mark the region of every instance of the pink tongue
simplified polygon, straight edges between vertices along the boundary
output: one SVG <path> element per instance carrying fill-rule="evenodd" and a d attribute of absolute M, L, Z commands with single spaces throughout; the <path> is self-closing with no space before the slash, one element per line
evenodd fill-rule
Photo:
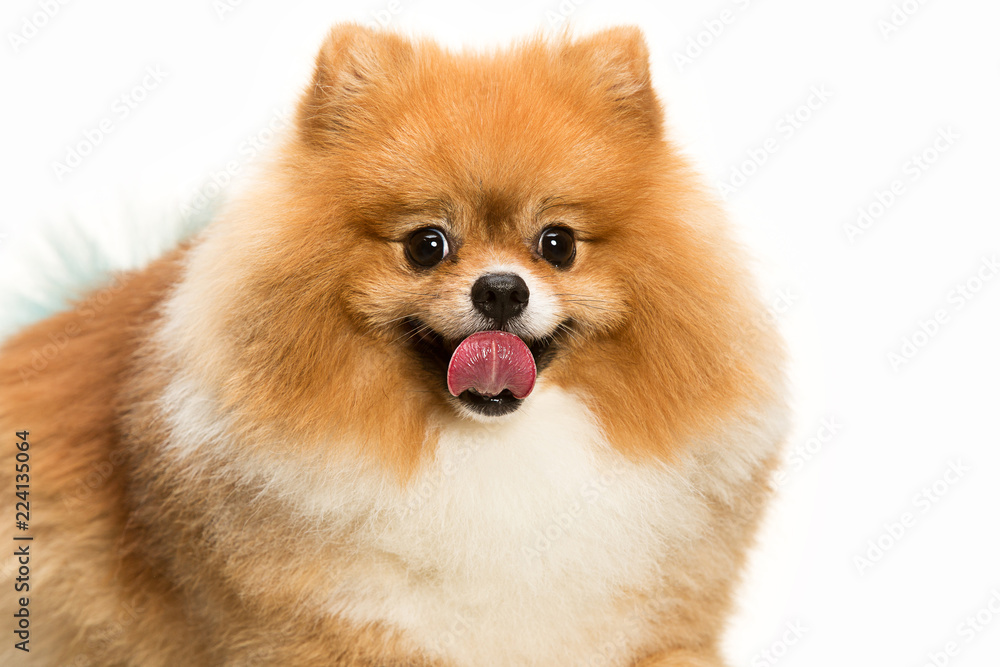
<path fill-rule="evenodd" d="M 457 396 L 467 389 L 472 389 L 481 395 L 492 397 L 507 389 L 518 399 L 524 398 L 533 390 L 536 374 L 536 367 L 531 352 L 521 338 L 511 333 L 498 331 L 483 331 L 471 335 L 461 342 L 451 357 L 447 373 L 448 389 L 452 395 Z"/>

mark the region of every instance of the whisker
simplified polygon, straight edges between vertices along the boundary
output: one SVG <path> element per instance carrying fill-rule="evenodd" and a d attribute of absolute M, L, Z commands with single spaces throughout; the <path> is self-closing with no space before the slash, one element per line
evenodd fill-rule
<path fill-rule="evenodd" d="M 411 331 L 398 338 L 393 342 L 405 342 L 418 337 L 427 332 L 434 333 L 434 330 L 428 325 L 424 323 L 420 323 L 420 325 L 416 327 Z"/>
<path fill-rule="evenodd" d="M 407 342 L 419 336 L 426 331 L 430 331 L 430 327 L 423 325 L 422 326 L 406 332 L 393 340 L 393 343 Z"/>
<path fill-rule="evenodd" d="M 568 335 L 574 340 L 578 342 L 583 342 L 583 338 L 578 332 L 574 331 L 568 323 L 564 322 L 560 322 L 556 328 L 556 332 L 563 331 Z"/>
<path fill-rule="evenodd" d="M 571 297 L 583 299 L 592 300 L 603 302 L 608 301 L 605 299 L 600 299 L 599 297 L 595 297 L 591 295 L 571 293 L 555 293 L 556 296 Z"/>
<path fill-rule="evenodd" d="M 391 324 L 408 319 L 412 319 L 415 317 L 411 315 L 404 315 L 399 317 L 388 320 L 383 324 Z"/>
<path fill-rule="evenodd" d="M 582 305 L 585 307 L 594 309 L 623 315 L 628 313 L 630 311 L 611 307 L 603 307 L 584 301 L 570 299 L 566 299 L 566 303 L 574 303 Z"/>
<path fill-rule="evenodd" d="M 420 296 L 432 299 L 436 299 L 441 298 L 441 294 L 432 293 L 412 292 L 404 290 L 396 290 L 400 293 L 415 296 Z"/>

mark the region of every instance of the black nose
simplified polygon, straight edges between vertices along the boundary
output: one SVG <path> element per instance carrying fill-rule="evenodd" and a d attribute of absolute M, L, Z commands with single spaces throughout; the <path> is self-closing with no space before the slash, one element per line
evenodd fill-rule
<path fill-rule="evenodd" d="M 516 274 L 504 273 L 486 274 L 478 278 L 472 287 L 471 294 L 472 301 L 479 312 L 503 326 L 507 321 L 521 313 L 527 304 L 530 292 L 524 280 Z"/>

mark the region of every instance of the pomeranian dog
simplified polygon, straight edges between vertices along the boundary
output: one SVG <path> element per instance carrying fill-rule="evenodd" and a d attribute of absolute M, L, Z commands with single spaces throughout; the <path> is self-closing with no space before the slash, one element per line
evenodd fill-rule
<path fill-rule="evenodd" d="M 254 187 L 238 195 L 200 234 L 144 269 L 126 274 L 71 308 L 8 338 L 0 356 L 0 421 L 8 441 L 0 481 L 20 515 L 3 523 L 9 551 L 3 569 L 4 665 L 189 665 L 617 665 L 693 667 L 722 666 L 720 639 L 786 431 L 781 345 L 717 205 L 664 134 L 663 111 L 651 84 L 647 48 L 639 30 L 619 27 L 586 37 L 535 38 L 498 52 L 450 52 L 432 43 L 344 24 L 331 31 L 284 141 Z M 59 349 L 38 369 L 36 352 L 52 344 Z"/>

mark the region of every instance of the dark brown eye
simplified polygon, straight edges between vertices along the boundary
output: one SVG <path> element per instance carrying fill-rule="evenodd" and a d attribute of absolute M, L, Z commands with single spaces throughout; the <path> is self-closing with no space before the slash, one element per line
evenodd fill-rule
<path fill-rule="evenodd" d="M 542 232 L 539 238 L 537 250 L 540 256 L 557 267 L 564 267 L 572 263 L 575 256 L 575 243 L 573 235 L 569 229 L 562 227 L 549 227 Z"/>
<path fill-rule="evenodd" d="M 420 229 L 412 233 L 406 244 L 406 253 L 409 260 L 416 265 L 423 267 L 432 267 L 441 262 L 449 254 L 449 246 L 447 237 L 442 230 L 433 227 Z"/>

